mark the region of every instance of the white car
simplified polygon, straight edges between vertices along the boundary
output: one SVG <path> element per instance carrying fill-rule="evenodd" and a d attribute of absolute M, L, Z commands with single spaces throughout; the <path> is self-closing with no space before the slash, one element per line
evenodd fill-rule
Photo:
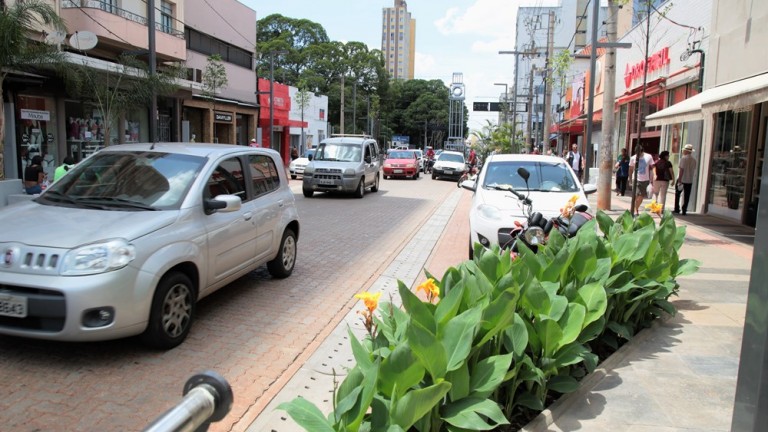
<path fill-rule="evenodd" d="M 437 157 L 433 166 L 431 175 L 432 179 L 448 177 L 458 180 L 467 170 L 466 162 L 464 156 L 461 152 L 451 151 L 444 151 Z"/>
<path fill-rule="evenodd" d="M 298 175 L 303 175 L 304 170 L 311 160 L 314 154 L 315 150 L 313 149 L 307 149 L 303 157 L 298 158 L 291 161 L 289 165 L 289 170 L 291 179 L 296 179 Z"/>
<path fill-rule="evenodd" d="M 461 186 L 474 192 L 469 214 L 470 226 L 469 253 L 471 259 L 473 252 L 473 245 L 478 242 L 487 248 L 497 245 L 506 245 L 511 238 L 510 233 L 515 227 L 515 221 L 525 222 L 526 218 L 521 202 L 509 192 L 495 189 L 495 185 L 509 185 L 532 201 L 533 211 L 539 212 L 547 219 L 560 215 L 560 209 L 575 195 L 579 196 L 576 205 L 582 204 L 589 205 L 586 195 L 593 193 L 597 190 L 595 185 L 589 184 L 582 185 L 573 171 L 564 159 L 552 156 L 517 154 L 499 154 L 488 157 L 476 179 L 463 181 Z M 531 174 L 527 184 L 517 171 L 519 167 L 523 167 Z"/>

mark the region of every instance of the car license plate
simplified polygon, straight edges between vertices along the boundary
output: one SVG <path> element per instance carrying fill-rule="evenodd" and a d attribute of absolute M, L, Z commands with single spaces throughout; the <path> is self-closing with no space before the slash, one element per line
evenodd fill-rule
<path fill-rule="evenodd" d="M 322 185 L 333 185 L 334 183 L 335 182 L 331 179 L 318 179 L 318 183 Z"/>
<path fill-rule="evenodd" d="M 453 174 L 453 170 L 451 169 L 445 169 L 444 172 L 446 174 Z"/>
<path fill-rule="evenodd" d="M 21 318 L 25 318 L 27 315 L 27 299 L 26 297 L 10 295 L 0 294 L 0 316 L 7 316 Z"/>
<path fill-rule="evenodd" d="M 396 174 L 404 173 L 403 172 L 403 170 L 401 169 L 396 169 L 392 171 Z"/>

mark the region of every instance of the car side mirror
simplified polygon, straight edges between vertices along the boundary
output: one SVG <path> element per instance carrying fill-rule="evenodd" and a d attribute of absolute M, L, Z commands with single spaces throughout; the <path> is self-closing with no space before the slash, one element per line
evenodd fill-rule
<path fill-rule="evenodd" d="M 311 154 L 308 155 L 308 160 L 311 161 L 313 160 L 313 155 Z"/>

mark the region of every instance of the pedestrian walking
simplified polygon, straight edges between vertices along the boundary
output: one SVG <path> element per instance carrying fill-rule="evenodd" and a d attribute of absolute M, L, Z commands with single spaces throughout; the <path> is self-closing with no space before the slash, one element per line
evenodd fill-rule
<path fill-rule="evenodd" d="M 617 196 L 625 196 L 629 174 L 629 163 L 630 159 L 626 148 L 622 148 L 621 153 L 617 159 L 615 166 L 616 172 L 616 178 Z"/>
<path fill-rule="evenodd" d="M 662 211 L 664 210 L 669 184 L 674 178 L 674 172 L 672 164 L 669 160 L 669 152 L 665 150 L 659 154 L 659 158 L 654 165 L 655 179 L 653 185 L 653 190 L 654 200 L 658 203 L 662 205 Z"/>
<path fill-rule="evenodd" d="M 638 214 L 641 205 L 643 200 L 650 197 L 652 190 L 649 189 L 650 182 L 653 177 L 653 157 L 649 154 L 644 152 L 642 144 L 638 144 L 635 153 L 631 158 L 629 164 L 629 177 L 633 179 L 634 170 L 637 169 L 637 187 L 633 190 L 632 213 L 634 215 Z"/>
<path fill-rule="evenodd" d="M 570 152 L 568 153 L 567 158 L 568 163 L 571 167 L 577 174 L 580 182 L 583 178 L 583 172 L 585 168 L 585 162 L 583 156 L 579 153 L 578 148 L 578 144 L 574 143 Z"/>
<path fill-rule="evenodd" d="M 676 183 L 675 202 L 673 213 L 678 214 L 682 211 L 682 215 L 686 215 L 689 203 L 697 162 L 692 153 L 694 152 L 692 144 L 685 144 L 683 148 L 683 156 L 680 161 L 678 167 L 678 174 Z M 682 208 L 680 205 L 680 198 L 682 194 L 683 199 Z"/>

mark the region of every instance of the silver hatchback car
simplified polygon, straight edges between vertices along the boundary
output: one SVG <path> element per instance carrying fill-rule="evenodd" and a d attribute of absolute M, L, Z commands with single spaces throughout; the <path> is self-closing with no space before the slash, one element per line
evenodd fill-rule
<path fill-rule="evenodd" d="M 0 334 L 66 341 L 94 341 L 140 335 L 147 344 L 166 350 L 184 341 L 194 320 L 197 301 L 265 263 L 272 277 L 284 278 L 291 274 L 296 262 L 299 219 L 280 154 L 272 150 L 230 145 L 207 144 L 131 144 L 106 147 L 77 165 L 33 201 L 15 204 L 0 210 L 0 250 L 4 257 L 0 264 Z"/>

